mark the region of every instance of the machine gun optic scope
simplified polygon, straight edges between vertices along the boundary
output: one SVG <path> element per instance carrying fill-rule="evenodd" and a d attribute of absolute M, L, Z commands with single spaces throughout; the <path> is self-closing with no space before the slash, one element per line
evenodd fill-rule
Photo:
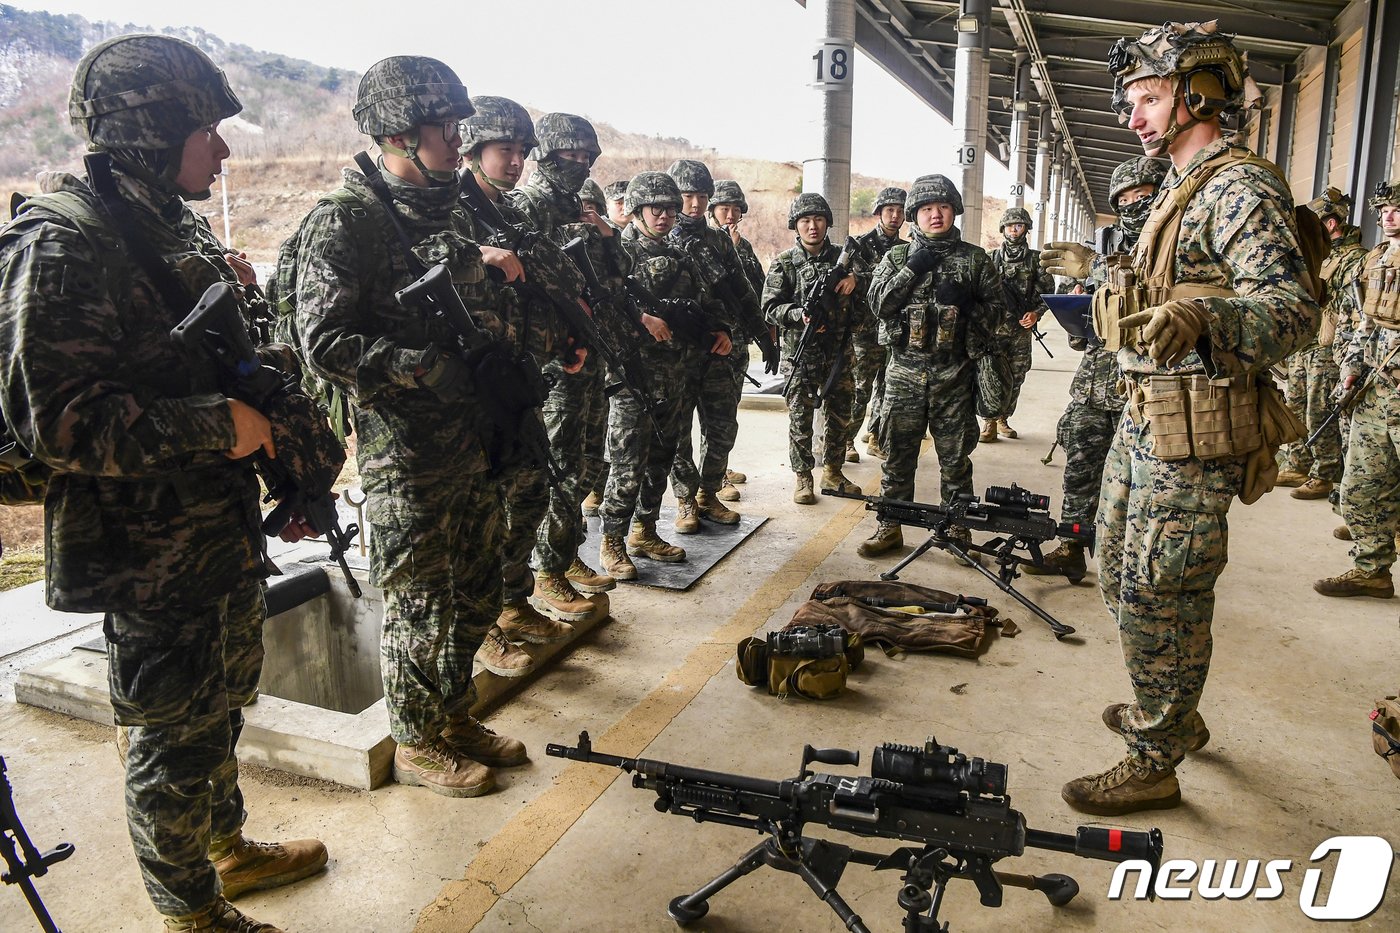
<path fill-rule="evenodd" d="M 1050 501 L 1049 496 L 1034 494 L 1014 483 L 1010 487 L 996 486 L 988 486 L 984 496 L 986 503 L 1010 508 L 1038 511 L 1049 511 Z"/>
<path fill-rule="evenodd" d="M 975 796 L 1005 796 L 1007 784 L 1007 766 L 975 757 L 970 759 L 952 747 L 939 745 L 931 736 L 924 747 L 885 743 L 875 748 L 871 763 L 871 773 L 873 777 L 909 785 L 965 791 Z"/>

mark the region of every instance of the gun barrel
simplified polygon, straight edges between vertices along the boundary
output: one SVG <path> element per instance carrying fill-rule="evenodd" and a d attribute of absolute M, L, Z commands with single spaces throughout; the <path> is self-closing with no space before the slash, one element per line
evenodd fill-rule
<path fill-rule="evenodd" d="M 1160 829 L 1156 828 L 1144 832 L 1104 827 L 1079 826 L 1074 835 L 1033 829 L 1026 831 L 1026 844 L 1032 847 L 1069 853 L 1082 857 L 1117 862 L 1140 860 L 1148 861 L 1155 869 L 1160 865 L 1164 841 Z"/>

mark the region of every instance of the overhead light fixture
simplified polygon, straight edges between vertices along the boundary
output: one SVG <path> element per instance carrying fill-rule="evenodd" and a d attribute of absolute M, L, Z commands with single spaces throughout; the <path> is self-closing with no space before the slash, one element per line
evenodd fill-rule
<path fill-rule="evenodd" d="M 998 144 L 1000 161 L 1005 162 L 1009 160 L 1009 150 L 1006 141 L 999 141 Z"/>
<path fill-rule="evenodd" d="M 962 33 L 974 34 L 980 31 L 980 20 L 978 16 L 974 15 L 962 15 L 957 18 L 955 25 L 955 32 Z"/>
<path fill-rule="evenodd" d="M 1012 102 L 1012 111 L 1018 113 L 1028 113 L 1030 108 L 1028 100 L 1019 99 Z"/>

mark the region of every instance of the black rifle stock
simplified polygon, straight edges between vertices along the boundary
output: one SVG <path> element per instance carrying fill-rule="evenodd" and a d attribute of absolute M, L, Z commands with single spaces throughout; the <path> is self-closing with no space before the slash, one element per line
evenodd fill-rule
<path fill-rule="evenodd" d="M 683 927 L 708 913 L 710 897 L 743 875 L 765 865 L 800 875 L 853 933 L 869 930 L 835 890 L 845 867 L 851 863 L 904 872 L 897 902 L 906 913 L 904 928 L 911 933 L 947 930 L 936 918 L 947 882 L 958 877 L 974 881 L 984 907 L 1001 906 L 1004 885 L 1042 891 L 1056 907 L 1068 903 L 1080 889 L 1071 877 L 1055 874 L 1039 877 L 999 872 L 992 865 L 1003 858 L 1021 856 L 1028 846 L 1114 862 L 1143 860 L 1156 872 L 1164 847 L 1160 830 L 1143 832 L 1080 826 L 1073 835 L 1030 829 L 1006 793 L 1006 766 L 963 755 L 931 738 L 921 747 L 885 743 L 874 750 L 870 777 L 813 773 L 809 764 L 859 765 L 858 751 L 804 746 L 800 774 L 787 780 L 769 780 L 593 751 L 587 732 L 582 732 L 577 746 L 548 744 L 546 755 L 619 768 L 631 774 L 633 786 L 656 793 L 655 809 L 703 822 L 713 822 L 755 830 L 768 838 L 707 884 L 670 902 L 667 915 Z M 887 853 L 864 851 L 804 834 L 808 823 L 867 838 L 884 838 L 916 843 Z"/>
<path fill-rule="evenodd" d="M 1373 380 L 1375 371 L 1368 368 L 1365 373 L 1354 382 L 1350 388 L 1345 391 L 1338 401 L 1328 412 L 1324 419 L 1318 426 L 1304 441 L 1305 446 L 1312 447 L 1326 430 L 1345 412 L 1350 411 L 1356 402 L 1369 386 Z"/>
<path fill-rule="evenodd" d="M 267 416 L 283 402 L 304 400 L 297 378 L 260 361 L 242 321 L 232 287 L 222 282 L 208 287 L 187 317 L 170 332 L 173 340 L 187 349 L 201 349 L 218 365 L 221 390 L 229 397 L 242 401 Z M 277 503 L 264 518 L 261 531 L 269 537 L 278 536 L 298 514 L 329 544 L 331 559 L 339 565 L 348 588 L 357 599 L 362 593 L 344 558 L 360 529 L 355 523 L 342 530 L 331 487 L 340 466 L 321 479 L 299 474 L 285 457 L 269 458 L 261 448 L 252 455 L 254 464 L 267 490 L 266 500 Z M 326 421 L 324 442 L 318 445 L 328 457 L 334 449 L 343 465 L 344 452 Z M 308 398 L 301 406 L 316 406 Z"/>
<path fill-rule="evenodd" d="M 6 885 L 15 884 L 19 886 L 44 933 L 61 933 L 48 912 L 32 880 L 47 873 L 49 866 L 66 859 L 74 853 L 74 845 L 62 843 L 42 854 L 31 841 L 17 814 L 3 756 L 0 756 L 0 854 L 7 869 L 0 878 Z"/>
<path fill-rule="evenodd" d="M 1061 622 L 1018 591 L 1011 582 L 1018 576 L 1020 563 L 1045 566 L 1041 545 L 1056 537 L 1093 547 L 1094 530 L 1075 523 L 1057 523 L 1048 515 L 1048 497 L 1031 494 L 1014 484 L 1009 488 L 989 487 L 986 502 L 970 494 L 961 494 L 947 506 L 823 489 L 821 494 L 864 501 L 868 510 L 876 512 L 879 520 L 930 530 L 930 537 L 892 569 L 880 575 L 883 580 L 898 580 L 898 573 L 933 547 L 948 551 L 979 572 L 1045 622 L 1059 640 L 1075 632 L 1074 628 Z M 983 531 L 997 536 L 981 544 L 974 543 L 965 548 L 948 536 L 954 528 Z M 995 558 L 999 570 L 995 574 L 973 559 L 971 554 L 986 554 Z M 994 499 L 1004 499 L 1006 504 L 997 504 Z"/>
<path fill-rule="evenodd" d="M 707 285 L 717 292 L 728 307 L 740 310 L 745 303 L 739 287 L 735 282 L 736 278 L 746 285 L 742 269 L 734 268 L 726 269 L 722 260 L 700 234 L 679 223 L 672 229 L 670 234 L 694 260 Z M 753 338 L 759 344 L 766 369 L 776 373 L 779 363 L 780 351 L 766 327 Z M 743 377 L 756 387 L 761 387 L 761 383 L 745 372 Z"/>
<path fill-rule="evenodd" d="M 826 299 L 840 281 L 850 275 L 850 269 L 860 252 L 859 241 L 849 235 L 833 266 L 814 282 L 800 300 L 803 317 L 806 322 L 790 361 L 792 369 L 783 387 L 783 395 L 787 396 L 794 380 L 800 378 L 802 364 L 809 347 L 828 323 Z M 814 406 L 819 408 L 839 376 L 842 362 L 842 354 L 837 352 L 831 368 L 814 398 Z"/>

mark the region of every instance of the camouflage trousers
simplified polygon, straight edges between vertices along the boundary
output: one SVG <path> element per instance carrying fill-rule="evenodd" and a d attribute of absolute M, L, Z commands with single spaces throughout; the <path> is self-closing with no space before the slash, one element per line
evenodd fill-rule
<path fill-rule="evenodd" d="M 789 413 L 789 466 L 796 473 L 808 473 L 814 469 L 814 438 L 815 396 L 830 372 L 832 357 L 824 353 L 813 355 L 810 365 L 804 359 L 805 377 L 792 379 L 785 397 Z M 847 345 L 839 349 L 844 355 L 840 371 L 822 405 L 824 431 L 822 461 L 824 465 L 843 466 L 847 440 L 849 435 L 854 387 L 852 375 L 853 353 Z"/>
<path fill-rule="evenodd" d="M 1071 400 L 1057 425 L 1057 443 L 1065 450 L 1066 460 L 1063 481 L 1062 521 L 1078 523 L 1087 527 L 1094 523 L 1099 500 L 1105 463 L 1122 410 L 1110 412 Z"/>
<path fill-rule="evenodd" d="M 632 521 L 656 521 L 668 478 L 675 463 L 681 424 L 687 422 L 694 403 L 687 399 L 687 372 L 695 369 L 692 359 L 699 352 L 684 348 L 672 348 L 658 345 L 641 349 L 642 363 L 651 376 L 651 390 L 657 416 L 655 425 L 631 392 L 618 392 L 611 400 L 607 436 L 608 479 L 600 512 L 604 534 L 625 534 Z"/>
<path fill-rule="evenodd" d="M 604 368 L 590 356 L 583 369 L 576 375 L 565 374 L 556 362 L 549 367 L 557 380 L 543 408 L 551 455 L 563 478 L 562 489 L 550 489 L 547 515 L 539 526 L 535 546 L 535 562 L 543 573 L 563 574 L 575 558 L 586 536 L 586 527 L 580 511 L 583 500 L 593 488 L 602 465 L 608 413 L 608 400 L 604 394 Z"/>
<path fill-rule="evenodd" d="M 872 382 L 868 406 L 868 430 L 877 439 L 882 436 L 883 428 L 883 407 L 887 369 L 889 360 L 889 349 L 882 346 L 883 360 L 876 372 Z"/>
<path fill-rule="evenodd" d="M 1130 755 L 1162 771 L 1180 757 L 1192 735 L 1190 715 L 1199 705 L 1211 658 L 1214 585 L 1227 560 L 1227 510 L 1243 484 L 1243 457 L 1165 462 L 1151 456 L 1148 424 L 1139 425 L 1122 415 L 1105 467 L 1096 530 L 1101 594 L 1118 624 L 1121 646 L 1135 696 L 1123 716 L 1123 733 Z"/>
<path fill-rule="evenodd" d="M 1346 463 L 1341 490 L 1341 514 L 1354 539 L 1351 554 L 1357 569 L 1372 572 L 1390 568 L 1396 561 L 1395 535 L 1400 527 L 1400 390 L 1376 382 L 1363 393 L 1357 406 L 1352 410 Z"/>
<path fill-rule="evenodd" d="M 530 556 L 536 545 L 537 536 L 550 506 L 550 489 L 547 470 L 529 466 L 518 466 L 501 477 L 501 490 L 504 503 L 504 527 L 501 557 L 503 583 L 502 600 L 507 605 L 526 599 L 533 590 L 533 577 L 529 565 Z"/>
<path fill-rule="evenodd" d="M 1007 395 L 1008 402 L 996 417 L 1004 419 L 1008 419 L 1014 414 L 1025 379 L 1032 366 L 1032 349 L 1033 337 L 1029 329 L 1021 328 L 1018 323 L 1014 335 L 997 340 L 1002 352 L 1009 364 L 1011 372 L 1011 381 Z"/>
<path fill-rule="evenodd" d="M 208 854 L 211 843 L 237 835 L 245 819 L 235 748 L 243 723 L 242 707 L 250 702 L 258 684 L 263 658 L 262 632 L 265 612 L 262 584 L 251 581 L 232 592 L 198 606 L 176 609 L 107 613 L 104 620 L 109 666 L 109 690 L 116 724 L 125 731 L 129 746 L 126 756 L 125 805 L 129 830 L 145 886 L 156 909 L 166 916 L 188 915 L 211 905 L 221 888 Z"/>
<path fill-rule="evenodd" d="M 381 665 L 391 736 L 401 745 L 417 746 L 437 738 L 449 721 L 466 715 L 475 698 L 471 679 L 474 656 L 502 609 L 500 552 L 503 536 L 503 510 L 498 483 L 485 473 L 409 479 L 395 496 L 394 483 L 374 482 L 375 489 L 368 488 L 372 578 L 384 589 L 384 614 L 381 644 Z"/>
<path fill-rule="evenodd" d="M 878 409 L 880 399 L 875 390 L 883 387 L 882 373 L 886 364 L 886 349 L 876 344 L 858 341 L 855 346 L 852 368 L 853 392 L 852 411 L 847 439 L 848 446 L 856 440 L 866 419 L 867 411 L 871 411 L 872 433 L 874 429 L 875 413 Z"/>
<path fill-rule="evenodd" d="M 881 495 L 906 500 L 914 500 L 917 462 L 925 432 L 932 432 L 941 474 L 940 492 L 942 501 L 948 502 L 958 493 L 973 493 L 973 467 L 970 454 L 977 444 L 978 430 L 975 413 L 975 369 L 971 360 L 904 349 L 895 349 L 887 369 L 881 421 L 883 430 L 880 440 L 887 456 L 882 466 Z"/>
<path fill-rule="evenodd" d="M 1332 396 L 1340 377 L 1339 368 L 1333 357 L 1332 348 L 1315 347 L 1291 355 L 1286 392 L 1287 403 L 1306 425 L 1310 435 L 1324 421 L 1333 402 Z M 1335 483 L 1342 480 L 1342 437 L 1339 425 L 1335 420 L 1310 449 L 1300 441 L 1286 446 L 1280 452 L 1280 468 L 1292 470 Z"/>
<path fill-rule="evenodd" d="M 695 405 L 701 431 L 700 462 L 698 469 L 693 458 L 691 419 L 684 419 L 679 427 L 677 453 L 671 477 L 676 497 L 694 496 L 700 489 L 713 493 L 721 487 L 738 431 L 737 415 L 749 359 L 749 340 L 735 341 L 729 357 L 707 356 L 701 363 Z"/>

